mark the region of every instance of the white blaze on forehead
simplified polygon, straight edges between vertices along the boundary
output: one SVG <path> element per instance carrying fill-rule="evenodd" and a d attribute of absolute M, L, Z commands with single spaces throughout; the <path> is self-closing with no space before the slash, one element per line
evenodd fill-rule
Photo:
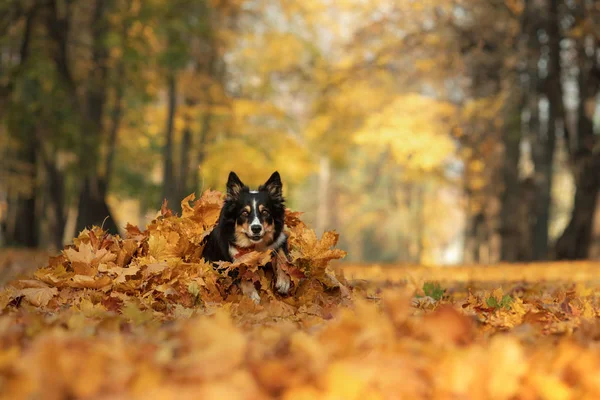
<path fill-rule="evenodd" d="M 254 216 L 254 217 L 250 225 L 260 225 L 262 226 L 259 219 L 258 218 L 258 212 L 256 199 L 253 199 L 252 204 L 252 212 Z"/>
<path fill-rule="evenodd" d="M 259 192 L 255 190 L 250 190 L 249 193 L 252 194 L 258 194 Z"/>

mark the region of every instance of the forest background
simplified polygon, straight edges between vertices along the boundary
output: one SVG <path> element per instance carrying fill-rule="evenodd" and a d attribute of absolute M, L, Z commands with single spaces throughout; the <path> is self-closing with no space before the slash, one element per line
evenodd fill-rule
<path fill-rule="evenodd" d="M 229 170 L 235 170 L 246 183 L 258 185 L 277 169 L 282 175 L 289 207 L 305 212 L 303 218 L 321 232 L 334 228 L 341 234 L 339 247 L 349 251 L 347 259 L 352 262 L 443 264 L 600 258 L 600 51 L 600 0 L 346 0 L 332 1 L 230 0 L 167 1 L 161 0 L 1 0 L 0 11 L 0 247 L 60 249 L 87 225 L 96 224 L 120 233 L 127 223 L 143 226 L 155 216 L 164 197 L 176 211 L 182 198 L 209 188 L 222 190 Z"/>

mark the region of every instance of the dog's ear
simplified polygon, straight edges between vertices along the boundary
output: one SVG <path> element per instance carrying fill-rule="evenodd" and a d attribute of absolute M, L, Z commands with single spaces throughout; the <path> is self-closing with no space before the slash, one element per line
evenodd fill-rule
<path fill-rule="evenodd" d="M 279 174 L 276 170 L 265 183 L 265 184 L 259 187 L 259 190 L 266 190 L 269 194 L 274 200 L 283 201 L 282 190 L 282 184 L 281 179 Z"/>
<path fill-rule="evenodd" d="M 245 185 L 243 183 L 239 178 L 235 172 L 231 171 L 228 177 L 227 186 L 227 199 L 230 200 L 237 199 L 240 193 L 243 189 Z"/>

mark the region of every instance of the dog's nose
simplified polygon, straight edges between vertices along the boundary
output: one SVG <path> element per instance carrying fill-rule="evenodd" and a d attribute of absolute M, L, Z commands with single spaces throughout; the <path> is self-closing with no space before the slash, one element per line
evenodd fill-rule
<path fill-rule="evenodd" d="M 251 229 L 252 233 L 257 234 L 259 234 L 262 230 L 262 226 L 260 225 L 251 225 Z"/>

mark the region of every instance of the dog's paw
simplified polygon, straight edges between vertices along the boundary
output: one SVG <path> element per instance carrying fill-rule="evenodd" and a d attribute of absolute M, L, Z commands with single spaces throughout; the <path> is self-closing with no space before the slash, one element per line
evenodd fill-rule
<path fill-rule="evenodd" d="M 291 280 L 289 276 L 284 272 L 283 271 L 279 271 L 277 275 L 275 286 L 276 291 L 281 295 L 286 295 L 288 294 L 291 287 Z"/>
<path fill-rule="evenodd" d="M 261 299 L 260 296 L 256 290 L 253 291 L 253 292 L 248 295 L 255 304 L 260 304 Z"/>
<path fill-rule="evenodd" d="M 255 304 L 259 304 L 261 300 L 260 296 L 255 287 L 253 283 L 249 281 L 245 281 L 240 284 L 243 294 L 249 297 Z"/>

